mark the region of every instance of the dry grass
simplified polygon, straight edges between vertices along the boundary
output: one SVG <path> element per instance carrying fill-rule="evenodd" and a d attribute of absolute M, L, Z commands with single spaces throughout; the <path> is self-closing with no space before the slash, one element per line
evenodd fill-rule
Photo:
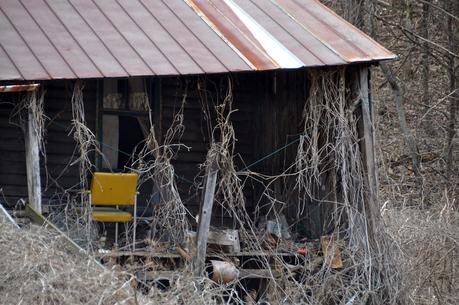
<path fill-rule="evenodd" d="M 121 271 L 118 266 L 111 269 L 103 268 L 92 260 L 70 253 L 65 246 L 65 240 L 47 229 L 33 225 L 30 229 L 17 229 L 0 215 L 0 275 L 0 304 L 47 304 L 66 305 L 93 304 L 102 305 L 106 304 L 147 305 L 159 304 L 170 305 L 188 304 L 186 305 L 221 304 L 226 293 L 227 287 L 223 285 L 218 285 L 206 278 L 193 278 L 190 271 L 176 272 L 171 289 L 166 291 L 153 287 L 147 295 L 143 295 L 135 289 L 135 281 L 133 275 Z"/>
<path fill-rule="evenodd" d="M 459 212 L 453 208 L 453 202 L 444 199 L 445 205 L 441 206 L 437 205 L 429 209 L 422 210 L 415 208 L 392 208 L 383 210 L 383 214 L 386 221 L 389 233 L 400 250 L 400 255 L 398 259 L 402 278 L 403 288 L 409 304 L 423 304 L 427 305 L 440 304 L 459 304 Z"/>
<path fill-rule="evenodd" d="M 61 305 L 90 304 L 135 304 L 133 291 L 130 286 L 130 281 L 122 280 L 125 276 L 114 271 L 102 268 L 91 260 L 68 253 L 64 246 L 64 240 L 46 229 L 34 226 L 29 229 L 18 230 L 0 216 L 0 245 L 0 304 L 57 304 Z"/>

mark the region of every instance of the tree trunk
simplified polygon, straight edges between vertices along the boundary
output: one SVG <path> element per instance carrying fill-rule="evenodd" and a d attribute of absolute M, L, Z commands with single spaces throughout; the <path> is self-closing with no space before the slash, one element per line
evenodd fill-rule
<path fill-rule="evenodd" d="M 421 31 L 421 36 L 427 39 L 423 42 L 422 53 L 422 88 L 423 86 L 422 100 L 423 106 L 429 108 L 430 98 L 429 82 L 430 80 L 430 56 L 429 41 L 428 43 L 429 37 L 429 29 L 430 9 L 430 5 L 429 0 L 425 1 L 422 6 Z"/>
<path fill-rule="evenodd" d="M 452 54 L 448 54 L 448 66 L 449 88 L 451 94 L 449 98 L 450 102 L 449 109 L 449 117 L 447 139 L 447 176 L 449 177 L 454 171 L 454 140 L 456 133 L 456 119 L 458 110 L 459 96 L 459 64 L 457 59 Z M 455 54 L 459 53 L 459 25 L 457 20 L 453 20 L 452 16 L 448 15 L 447 23 L 448 41 L 450 51 Z M 452 15 L 459 16 L 459 1 L 455 0 L 449 0 L 446 4 L 446 11 L 451 12 Z"/>
<path fill-rule="evenodd" d="M 405 110 L 403 105 L 404 97 L 404 91 L 397 81 L 397 80 L 390 67 L 385 64 L 381 63 L 380 66 L 394 94 L 394 98 L 397 111 L 399 119 L 400 127 L 406 146 L 407 144 L 412 161 L 413 166 L 413 170 L 416 176 L 420 178 L 420 157 L 417 146 L 415 140 L 408 127 L 406 120 Z"/>

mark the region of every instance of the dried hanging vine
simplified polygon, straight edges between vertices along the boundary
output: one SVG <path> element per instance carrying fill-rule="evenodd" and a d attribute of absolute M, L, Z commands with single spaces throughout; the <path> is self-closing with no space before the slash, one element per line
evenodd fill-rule
<path fill-rule="evenodd" d="M 311 291 L 307 300 L 309 304 L 319 304 L 349 300 L 353 302 L 380 304 L 396 304 L 398 297 L 397 292 L 400 282 L 396 274 L 390 272 L 395 270 L 395 249 L 391 248 L 390 241 L 385 234 L 382 223 L 377 219 L 369 219 L 374 215 L 379 215 L 379 206 L 364 206 L 365 198 L 365 177 L 359 145 L 359 135 L 357 129 L 358 113 L 354 111 L 360 96 L 346 96 L 345 70 L 311 72 L 309 77 L 311 85 L 304 111 L 304 129 L 301 137 L 296 160 L 296 187 L 299 195 L 298 200 L 301 205 L 297 213 L 302 214 L 304 210 L 310 208 L 311 201 L 332 204 L 333 208 L 329 212 L 327 226 L 332 229 L 342 247 L 343 256 L 346 263 L 345 269 L 337 273 L 325 264 L 318 273 L 307 277 L 306 282 L 311 283 Z M 313 191 L 325 181 L 336 188 L 334 198 L 322 199 Z M 370 228 L 370 222 L 376 223 L 376 232 Z M 369 213 L 369 209 L 375 210 Z"/>
<path fill-rule="evenodd" d="M 360 97 L 348 96 L 345 71 L 339 69 L 334 71 L 314 70 L 309 73 L 309 95 L 304 104 L 304 121 L 295 161 L 276 176 L 271 177 L 253 172 L 237 172 L 235 146 L 237 140 L 232 121 L 233 113 L 233 82 L 228 78 L 219 87 L 224 89 L 212 94 L 201 94 L 201 103 L 208 125 L 210 148 L 202 168 L 204 172 L 214 164 L 218 167 L 218 180 L 215 200 L 234 221 L 234 228 L 238 229 L 245 250 L 261 250 L 268 255 L 259 259 L 259 267 L 270 273 L 270 284 L 262 298 L 273 304 L 358 304 L 396 304 L 399 285 L 398 274 L 392 274 L 394 267 L 393 258 L 396 254 L 379 222 L 371 218 L 377 224 L 370 230 L 369 217 L 379 212 L 369 213 L 367 209 L 378 209 L 378 206 L 367 207 L 363 205 L 365 201 L 365 182 L 357 128 L 358 112 L 354 111 Z M 313 257 L 306 256 L 302 265 L 294 267 L 295 271 L 277 253 L 281 245 L 266 245 L 265 231 L 258 229 L 246 210 L 244 192 L 245 179 L 251 178 L 266 182 L 263 196 L 270 197 L 270 203 L 281 201 L 271 189 L 272 184 L 287 177 L 295 179 L 295 191 L 289 200 L 298 203 L 297 213 L 299 217 L 314 204 L 331 206 L 325 221 L 337 238 L 345 264 L 341 270 L 331 269 L 329 256 L 324 258 L 324 263 L 317 265 Z M 179 143 L 184 131 L 184 109 L 188 96 L 188 83 L 181 101 L 181 105 L 164 137 L 162 144 L 158 139 L 158 132 L 153 124 L 152 112 L 147 101 L 150 117 L 148 134 L 140 152 L 134 155 L 131 168 L 140 174 L 139 186 L 151 181 L 160 197 L 160 203 L 155 205 L 151 238 L 157 241 L 167 241 L 177 245 L 183 244 L 189 226 L 187 219 L 188 212 L 180 197 L 174 168 L 171 163 L 180 149 L 187 147 Z M 178 274 L 171 288 L 165 293 L 153 288 L 149 294 L 154 300 L 174 298 L 178 302 L 224 303 L 223 296 L 238 305 L 247 302 L 247 297 L 242 297 L 235 287 L 241 288 L 244 294 L 250 295 L 240 279 L 228 285 L 219 285 L 205 278 L 190 278 L 188 272 Z M 73 164 L 79 163 L 80 177 L 83 191 L 88 188 L 87 175 L 93 168 L 90 154 L 98 149 L 95 137 L 84 121 L 83 85 L 77 81 L 72 98 L 72 133 L 78 145 L 78 158 Z M 324 199 L 317 194 L 318 186 L 325 183 L 330 184 L 335 190 L 335 194 Z M 85 215 L 76 222 L 89 233 L 91 229 Z M 79 201 L 84 208 L 89 204 L 82 191 Z M 204 84 L 198 82 L 198 92 L 208 92 Z M 211 104 L 208 99 L 215 96 Z M 218 97 L 223 90 L 223 98 Z M 231 260 L 223 255 L 222 259 Z"/>
<path fill-rule="evenodd" d="M 94 167 L 91 158 L 95 152 L 101 154 L 96 137 L 87 125 L 85 117 L 85 111 L 83 94 L 84 84 L 80 81 L 76 81 L 74 85 L 71 101 L 72 113 L 72 128 L 70 132 L 73 136 L 76 143 L 77 157 L 70 165 L 71 166 L 78 164 L 79 168 L 79 185 L 80 189 L 77 197 L 71 197 L 65 209 L 66 225 L 71 227 L 68 228 L 72 236 L 78 236 L 80 241 L 90 247 L 93 240 L 97 235 L 93 233 L 96 228 L 92 221 L 91 210 L 91 204 L 88 197 L 89 184 L 88 177 L 92 174 Z M 79 232 L 86 232 L 86 234 L 82 234 Z"/>
<path fill-rule="evenodd" d="M 184 109 L 187 98 L 187 84 L 182 98 L 181 105 L 177 113 L 174 115 L 172 124 L 167 130 L 161 145 L 157 138 L 158 132 L 153 124 L 152 113 L 148 101 L 147 106 L 149 113 L 150 128 L 143 147 L 137 155 L 137 159 L 133 163 L 132 168 L 140 174 L 140 178 L 139 185 L 152 180 L 154 187 L 153 193 L 160 195 L 160 203 L 154 205 L 153 209 L 154 213 L 151 225 L 151 238 L 163 241 L 171 241 L 175 244 L 178 245 L 184 242 L 185 236 L 189 228 L 187 217 L 187 210 L 181 199 L 175 178 L 175 171 L 171 161 L 175 157 L 181 148 L 190 149 L 179 142 L 185 128 L 183 124 L 184 116 Z"/>

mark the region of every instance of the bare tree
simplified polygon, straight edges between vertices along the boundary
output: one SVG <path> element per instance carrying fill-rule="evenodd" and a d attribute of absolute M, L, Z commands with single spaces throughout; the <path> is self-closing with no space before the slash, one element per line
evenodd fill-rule
<path fill-rule="evenodd" d="M 456 135 L 456 123 L 459 100 L 459 62 L 457 57 L 453 56 L 453 54 L 448 54 L 448 67 L 449 89 L 450 93 L 449 98 L 450 102 L 449 111 L 448 134 L 447 139 L 447 177 L 449 178 L 453 170 L 454 164 L 453 165 L 454 157 L 454 139 Z M 449 48 L 453 53 L 458 54 L 459 52 L 459 23 L 457 19 L 455 21 L 454 16 L 459 16 L 459 1 L 453 0 L 445 0 L 445 10 L 452 13 L 447 16 L 447 22 L 448 44 Z"/>

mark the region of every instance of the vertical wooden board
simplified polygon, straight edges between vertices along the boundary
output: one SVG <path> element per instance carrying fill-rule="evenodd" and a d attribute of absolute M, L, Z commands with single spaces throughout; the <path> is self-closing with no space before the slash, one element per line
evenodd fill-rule
<path fill-rule="evenodd" d="M 154 81 L 153 94 L 153 96 L 154 126 L 158 143 L 162 143 L 163 121 L 163 106 L 162 83 L 162 79 L 157 77 Z"/>
<path fill-rule="evenodd" d="M 74 154 L 77 144 L 73 136 L 72 127 L 72 108 L 71 101 L 74 81 L 62 80 L 55 80 L 46 83 L 45 88 L 46 92 L 44 98 L 45 113 L 48 118 L 46 122 L 46 132 L 47 172 L 50 178 L 42 181 L 43 195 L 44 201 L 63 193 L 63 188 L 68 188 L 78 185 L 80 181 L 78 171 L 78 163 L 73 163 L 79 156 Z M 98 89 L 97 80 L 85 80 L 84 85 L 83 95 L 85 118 L 88 128 L 96 134 L 96 128 L 97 118 L 96 114 Z M 95 155 L 93 152 L 90 156 L 94 162 Z"/>
<path fill-rule="evenodd" d="M 40 172 L 39 141 L 37 133 L 37 123 L 34 118 L 34 115 L 28 107 L 28 118 L 26 131 L 25 136 L 26 158 L 27 177 L 28 193 L 29 204 L 40 214 L 42 213 L 42 199 Z"/>
<path fill-rule="evenodd" d="M 212 163 L 209 169 L 206 181 L 206 186 L 204 190 L 204 199 L 201 208 L 198 227 L 196 243 L 196 255 L 194 263 L 195 275 L 197 276 L 201 276 L 205 266 L 207 243 L 209 232 L 210 223 L 212 215 L 212 210 L 215 192 L 218 169 L 216 163 Z"/>
<path fill-rule="evenodd" d="M 367 175 L 369 192 L 370 202 L 372 204 L 377 204 L 377 181 L 376 166 L 374 142 L 374 128 L 373 124 L 372 111 L 369 88 L 369 68 L 364 66 L 359 70 L 359 83 L 362 113 L 365 156 L 365 160 Z"/>
<path fill-rule="evenodd" d="M 103 115 L 102 122 L 102 137 L 104 145 L 101 147 L 104 158 L 102 162 L 102 168 L 118 169 L 118 160 L 119 138 L 119 115 Z"/>

